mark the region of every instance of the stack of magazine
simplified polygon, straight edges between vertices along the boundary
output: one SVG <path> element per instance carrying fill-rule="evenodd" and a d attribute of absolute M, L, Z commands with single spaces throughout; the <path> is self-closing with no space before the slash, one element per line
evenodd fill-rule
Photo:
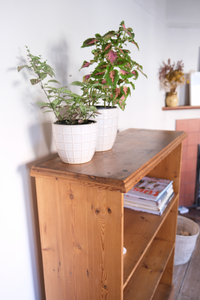
<path fill-rule="evenodd" d="M 162 214 L 173 197 L 174 195 L 173 185 L 173 181 L 169 180 L 149 177 L 146 176 L 135 185 L 129 192 L 124 194 L 124 207 L 131 209 L 145 212 L 158 215 L 162 215 Z"/>

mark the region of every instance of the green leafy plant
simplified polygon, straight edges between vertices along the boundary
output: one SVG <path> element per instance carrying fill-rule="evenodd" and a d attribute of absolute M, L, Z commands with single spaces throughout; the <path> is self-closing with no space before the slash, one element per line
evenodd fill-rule
<path fill-rule="evenodd" d="M 88 87 L 88 97 L 86 97 L 84 92 L 81 96 L 71 91 L 66 87 L 55 87 L 50 85 L 54 84 L 58 85 L 60 84 L 56 79 L 51 79 L 46 82 L 43 81 L 48 77 L 54 78 L 55 74 L 53 68 L 47 64 L 47 61 L 42 61 L 41 55 L 37 56 L 32 55 L 28 47 L 26 46 L 28 54 L 28 59 L 30 64 L 18 66 L 18 72 L 22 70 L 23 68 L 27 68 L 33 72 L 36 78 L 30 79 L 31 84 L 34 85 L 39 84 L 41 88 L 44 92 L 47 98 L 48 102 L 36 102 L 40 107 L 45 109 L 45 112 L 53 112 L 57 121 L 55 123 L 66 124 L 72 124 L 90 123 L 89 119 L 96 116 L 98 113 L 96 108 L 94 104 L 99 95 L 93 91 L 94 89 L 92 83 L 84 84 L 84 87 Z M 73 85 L 80 85 L 82 88 L 82 83 L 77 81 Z"/>
<path fill-rule="evenodd" d="M 89 61 L 84 61 L 81 67 L 81 69 L 85 68 L 97 63 L 97 65 L 91 73 L 83 77 L 83 81 L 91 84 L 96 83 L 100 83 L 96 88 L 101 93 L 104 106 L 117 105 L 123 110 L 125 109 L 126 101 L 127 97 L 131 94 L 130 86 L 134 91 L 135 87 L 133 81 L 138 78 L 139 72 L 146 76 L 143 72 L 143 67 L 131 58 L 129 50 L 124 48 L 127 42 L 134 44 L 139 49 L 138 45 L 134 39 L 133 28 L 126 28 L 123 20 L 120 24 L 118 31 L 110 31 L 102 36 L 96 33 L 95 37 L 86 39 L 83 43 L 82 48 L 94 46 L 96 48 L 91 51 L 93 58 Z"/>

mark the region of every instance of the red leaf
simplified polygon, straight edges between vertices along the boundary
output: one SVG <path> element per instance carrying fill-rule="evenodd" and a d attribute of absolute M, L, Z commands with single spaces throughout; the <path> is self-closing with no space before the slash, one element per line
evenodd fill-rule
<path fill-rule="evenodd" d="M 111 47 L 111 43 L 110 43 L 105 47 L 104 51 L 105 51 Z"/>
<path fill-rule="evenodd" d="M 82 67 L 80 68 L 84 68 L 90 66 L 92 64 L 90 62 L 84 61 Z"/>
<path fill-rule="evenodd" d="M 124 86 L 123 85 L 123 90 L 125 94 L 126 96 L 127 94 L 128 87 Z"/>
<path fill-rule="evenodd" d="M 83 78 L 83 82 L 87 81 L 91 76 L 89 73 L 87 76 L 86 74 Z"/>
<path fill-rule="evenodd" d="M 116 59 L 118 57 L 117 53 L 112 50 L 111 49 L 107 55 L 106 55 L 108 60 L 111 62 L 112 65 L 113 63 Z"/>
<path fill-rule="evenodd" d="M 115 91 L 115 100 L 120 94 L 120 88 L 116 88 Z"/>
<path fill-rule="evenodd" d="M 128 72 L 124 70 L 121 70 L 120 68 L 120 74 L 124 75 L 128 74 Z"/>
<path fill-rule="evenodd" d="M 109 75 L 112 82 L 114 85 L 115 77 L 115 70 L 113 70 L 109 72 Z"/>
<path fill-rule="evenodd" d="M 102 84 L 106 84 L 106 79 L 103 79 L 102 82 Z"/>

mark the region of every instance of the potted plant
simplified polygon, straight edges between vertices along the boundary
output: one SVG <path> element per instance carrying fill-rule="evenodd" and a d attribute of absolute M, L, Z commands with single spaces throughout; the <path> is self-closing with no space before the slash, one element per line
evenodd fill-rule
<path fill-rule="evenodd" d="M 126 28 L 124 21 L 121 21 L 118 31 L 109 31 L 103 35 L 96 34 L 95 37 L 86 39 L 83 43 L 82 48 L 89 47 L 95 47 L 91 52 L 93 56 L 90 61 L 84 61 L 81 67 L 81 69 L 88 67 L 94 64 L 96 64 L 93 70 L 88 74 L 83 77 L 83 81 L 91 84 L 95 83 L 100 85 L 95 88 L 101 95 L 101 99 L 103 102 L 103 106 L 96 106 L 101 113 L 97 118 L 98 124 L 98 138 L 96 151 L 103 151 L 111 149 L 114 143 L 117 133 L 118 113 L 117 106 L 123 110 L 125 109 L 127 97 L 131 95 L 131 87 L 134 91 L 135 87 L 133 81 L 138 78 L 139 72 L 146 76 L 143 72 L 143 67 L 131 58 L 130 51 L 125 47 L 127 42 L 135 45 L 139 49 L 138 45 L 134 39 L 133 28 Z M 87 94 L 88 90 L 86 89 L 82 94 Z M 111 118 L 108 117 L 110 113 Z"/>
<path fill-rule="evenodd" d="M 92 103 L 99 97 L 98 93 L 93 94 L 93 83 L 88 84 L 88 96 L 75 94 L 66 87 L 54 87 L 60 83 L 56 79 L 51 79 L 45 82 L 48 76 L 54 78 L 55 76 L 53 68 L 47 64 L 47 62 L 42 60 L 41 56 L 33 56 L 27 46 L 29 64 L 18 67 L 18 72 L 25 68 L 27 68 L 33 72 L 35 76 L 35 78 L 30 79 L 31 84 L 34 85 L 39 84 L 47 99 L 47 102 L 37 102 L 38 105 L 47 112 L 53 112 L 56 121 L 53 124 L 53 135 L 58 154 L 63 162 L 75 164 L 87 162 L 91 160 L 95 152 L 97 136 L 97 122 L 89 119 L 98 113 L 96 107 Z"/>
<path fill-rule="evenodd" d="M 182 60 L 175 62 L 171 64 L 171 62 L 169 58 L 167 64 L 163 63 L 159 70 L 159 75 L 160 85 L 166 92 L 166 105 L 172 107 L 173 107 L 177 106 L 178 102 L 177 92 L 177 88 L 184 84 L 185 84 L 185 79 L 183 71 L 184 65 L 182 61 Z"/>

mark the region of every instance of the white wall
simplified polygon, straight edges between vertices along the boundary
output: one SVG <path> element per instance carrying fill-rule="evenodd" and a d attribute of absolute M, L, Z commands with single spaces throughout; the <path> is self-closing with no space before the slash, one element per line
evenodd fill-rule
<path fill-rule="evenodd" d="M 78 71 L 84 59 L 90 59 L 90 49 L 80 49 L 82 41 L 98 32 L 102 34 L 111 29 L 117 29 L 119 24 L 122 20 L 134 30 L 140 51 L 132 47 L 132 55 L 135 60 L 142 64 L 148 79 L 141 75 L 135 84 L 137 89 L 132 92 L 132 97 L 128 99 L 125 112 L 120 111 L 119 129 L 122 130 L 130 127 L 160 129 L 175 129 L 176 112 L 165 112 L 161 109 L 164 104 L 164 92 L 160 90 L 157 74 L 160 63 L 170 57 L 175 60 L 179 59 L 179 52 L 185 62 L 187 70 L 196 66 L 198 44 L 196 34 L 200 35 L 198 31 L 189 32 L 186 39 L 184 31 L 178 30 L 174 33 L 172 29 L 168 29 L 165 24 L 157 14 L 151 13 L 152 9 L 162 14 L 165 19 L 164 12 L 165 1 L 160 2 L 153 0 L 150 10 L 144 8 L 139 1 L 127 0 L 104 0 L 100 1 L 90 0 L 81 1 L 59 0 L 55 1 L 41 0 L 32 1 L 28 0 L 12 0 L 0 3 L 1 56 L 0 61 L 1 103 L 1 197 L 0 222 L 1 233 L 0 278 L 0 300 L 39 300 L 44 299 L 41 271 L 41 262 L 36 204 L 35 203 L 34 181 L 30 179 L 29 173 L 31 165 L 55 151 L 51 136 L 51 124 L 54 116 L 43 114 L 34 103 L 43 97 L 40 90 L 30 85 L 28 76 L 26 72 L 17 73 L 16 67 L 22 63 L 26 57 L 26 53 L 24 45 L 28 45 L 34 55 L 41 54 L 54 67 L 60 81 L 64 84 L 68 84 L 74 80 L 81 79 L 83 74 Z M 199 111 L 179 113 L 179 117 L 196 117 Z"/>

